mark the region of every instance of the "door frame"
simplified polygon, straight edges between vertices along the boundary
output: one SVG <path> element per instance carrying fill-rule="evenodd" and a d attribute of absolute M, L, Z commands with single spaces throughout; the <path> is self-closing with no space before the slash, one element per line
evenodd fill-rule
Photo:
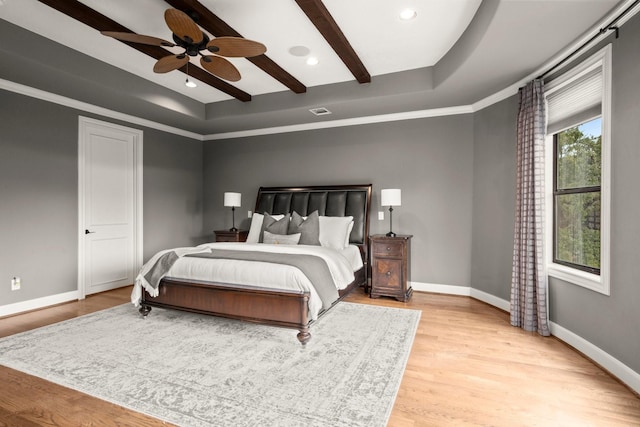
<path fill-rule="evenodd" d="M 133 218 L 133 258 L 132 262 L 134 277 L 142 266 L 143 262 L 143 130 L 136 129 L 99 120 L 79 115 L 78 150 L 78 299 L 84 299 L 86 295 L 85 270 L 85 252 L 86 248 L 85 241 L 85 184 L 86 170 L 85 166 L 86 144 L 85 136 L 87 128 L 94 127 L 116 130 L 129 133 L 133 136 L 134 153 L 133 194 L 134 211 Z"/>

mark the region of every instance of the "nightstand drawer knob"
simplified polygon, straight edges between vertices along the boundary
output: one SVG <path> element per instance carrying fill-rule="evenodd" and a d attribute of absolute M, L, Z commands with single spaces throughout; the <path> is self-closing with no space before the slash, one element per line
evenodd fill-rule
<path fill-rule="evenodd" d="M 388 277 L 391 275 L 391 271 L 388 271 L 384 274 Z"/>
<path fill-rule="evenodd" d="M 387 251 L 391 251 L 391 247 L 388 246 L 386 249 Z"/>

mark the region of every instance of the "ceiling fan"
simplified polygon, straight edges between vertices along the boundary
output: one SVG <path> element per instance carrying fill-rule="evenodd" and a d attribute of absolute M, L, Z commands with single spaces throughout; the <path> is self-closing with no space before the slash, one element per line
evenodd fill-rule
<path fill-rule="evenodd" d="M 233 64 L 223 57 L 252 57 L 266 53 L 266 47 L 261 43 L 239 37 L 219 37 L 211 39 L 204 33 L 186 13 L 176 9 L 167 9 L 164 14 L 165 22 L 173 34 L 174 43 L 156 37 L 124 32 L 101 31 L 103 35 L 123 41 L 149 45 L 170 47 L 179 46 L 185 49 L 183 53 L 175 55 L 169 55 L 158 60 L 154 66 L 153 71 L 157 73 L 166 73 L 180 68 L 189 62 L 189 57 L 201 56 L 200 61 L 202 67 L 212 74 L 228 81 L 238 81 L 241 77 L 239 72 Z M 214 55 L 205 55 L 201 53 L 204 49 Z"/>

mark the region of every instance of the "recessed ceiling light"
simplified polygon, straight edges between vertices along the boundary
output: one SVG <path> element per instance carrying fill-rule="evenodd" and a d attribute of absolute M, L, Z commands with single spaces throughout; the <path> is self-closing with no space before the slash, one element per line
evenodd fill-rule
<path fill-rule="evenodd" d="M 308 57 L 306 61 L 307 65 L 313 66 L 318 64 L 319 62 L 318 58 L 314 57 Z"/>
<path fill-rule="evenodd" d="M 188 76 L 185 82 L 185 86 L 190 87 L 188 88 L 193 88 L 197 87 L 197 84 L 194 82 L 188 79 Z"/>
<path fill-rule="evenodd" d="M 415 10 L 411 9 L 406 9 L 399 13 L 399 15 L 400 19 L 405 20 L 409 20 L 413 19 L 417 16 L 417 12 Z"/>
<path fill-rule="evenodd" d="M 294 56 L 302 57 L 306 56 L 310 53 L 310 49 L 308 47 L 304 46 L 294 46 L 289 49 L 289 53 Z"/>

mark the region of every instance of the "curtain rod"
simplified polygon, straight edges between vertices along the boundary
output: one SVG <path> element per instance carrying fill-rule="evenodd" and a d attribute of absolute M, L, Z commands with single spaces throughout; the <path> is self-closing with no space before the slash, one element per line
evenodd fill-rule
<path fill-rule="evenodd" d="M 608 24 L 603 27 L 593 36 L 566 56 L 559 62 L 543 73 L 536 79 L 542 79 L 549 75 L 552 72 L 559 68 L 593 42 L 598 38 L 609 31 L 615 31 L 615 39 L 619 38 L 619 27 L 615 24 L 631 11 L 635 7 L 640 3 L 640 0 L 635 0 L 632 4 L 619 14 Z"/>

